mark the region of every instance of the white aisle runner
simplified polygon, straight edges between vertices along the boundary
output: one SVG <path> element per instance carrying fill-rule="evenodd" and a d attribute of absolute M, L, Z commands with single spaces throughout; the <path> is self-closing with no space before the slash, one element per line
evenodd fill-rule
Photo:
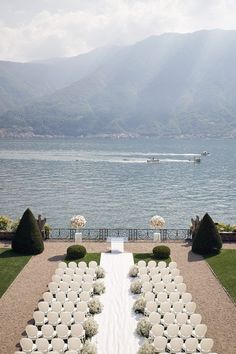
<path fill-rule="evenodd" d="M 96 338 L 98 354 L 136 354 L 139 347 L 139 339 L 135 332 L 137 322 L 132 311 L 134 300 L 129 293 L 130 284 L 130 280 L 128 276 L 128 272 L 131 265 L 133 265 L 133 257 L 131 253 L 120 253 L 116 254 L 106 253 L 102 253 L 100 265 L 106 270 L 106 276 L 104 280 L 106 287 L 106 292 L 101 297 L 101 301 L 104 306 L 102 313 L 100 315 L 94 316 L 99 325 L 99 332 Z"/>

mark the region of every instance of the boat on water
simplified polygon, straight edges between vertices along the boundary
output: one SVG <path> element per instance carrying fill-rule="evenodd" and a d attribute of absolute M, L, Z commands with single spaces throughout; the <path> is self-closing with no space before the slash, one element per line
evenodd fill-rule
<path fill-rule="evenodd" d="M 194 157 L 193 161 L 195 162 L 193 163 L 200 163 L 201 162 L 201 158 L 199 157 Z"/>
<path fill-rule="evenodd" d="M 206 156 L 211 154 L 207 151 L 203 151 L 201 154 L 202 156 Z"/>
<path fill-rule="evenodd" d="M 158 163 L 161 161 L 159 159 L 152 157 L 153 158 L 147 159 L 147 163 Z"/>

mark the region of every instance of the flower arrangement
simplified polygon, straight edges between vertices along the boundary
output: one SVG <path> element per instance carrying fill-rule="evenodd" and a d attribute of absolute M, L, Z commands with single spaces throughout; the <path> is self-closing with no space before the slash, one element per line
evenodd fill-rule
<path fill-rule="evenodd" d="M 81 350 L 81 354 L 97 354 L 97 350 L 95 345 L 89 341 L 86 341 L 84 344 L 82 349 Z"/>
<path fill-rule="evenodd" d="M 140 347 L 140 348 L 138 352 L 138 354 L 154 354 L 156 353 L 155 349 L 153 345 L 147 341 Z"/>
<path fill-rule="evenodd" d="M 140 313 L 144 314 L 146 305 L 146 299 L 145 301 L 144 297 L 141 297 L 135 301 L 133 307 L 134 312 L 136 313 Z"/>
<path fill-rule="evenodd" d="M 138 270 L 138 266 L 135 265 L 131 267 L 129 271 L 129 276 L 132 277 L 137 277 L 139 269 Z"/>
<path fill-rule="evenodd" d="M 130 291 L 134 294 L 140 294 L 142 290 L 142 284 L 140 280 L 138 280 L 133 282 L 132 282 L 130 287 Z"/>
<path fill-rule="evenodd" d="M 156 229 L 164 227 L 165 223 L 164 217 L 163 219 L 161 216 L 156 215 L 151 218 L 149 224 L 150 222 L 150 226 Z"/>
<path fill-rule="evenodd" d="M 95 272 L 98 279 L 100 278 L 104 278 L 105 276 L 105 270 L 100 266 L 98 266 Z"/>
<path fill-rule="evenodd" d="M 71 222 L 71 226 L 77 229 L 82 228 L 86 225 L 86 218 L 85 220 L 84 216 L 80 215 L 76 215 L 72 217 L 70 221 Z"/>
<path fill-rule="evenodd" d="M 102 312 L 103 306 L 99 299 L 98 298 L 95 298 L 91 299 L 88 303 L 89 311 L 92 315 L 97 314 Z"/>
<path fill-rule="evenodd" d="M 149 337 L 149 333 L 152 327 L 152 326 L 151 322 L 147 319 L 146 318 L 143 318 L 138 322 L 137 326 L 136 331 L 138 335 L 148 338 Z"/>
<path fill-rule="evenodd" d="M 85 331 L 85 336 L 86 338 L 90 338 L 97 334 L 98 330 L 98 325 L 96 321 L 92 318 L 90 318 L 86 319 L 83 323 L 83 327 Z"/>
<path fill-rule="evenodd" d="M 100 295 L 105 292 L 105 287 L 104 283 L 100 281 L 96 281 L 95 283 L 94 281 L 93 288 L 93 293 L 96 295 Z"/>

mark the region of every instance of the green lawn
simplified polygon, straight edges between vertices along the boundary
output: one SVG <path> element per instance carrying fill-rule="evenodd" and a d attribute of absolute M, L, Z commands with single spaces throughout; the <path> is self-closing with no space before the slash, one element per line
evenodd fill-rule
<path fill-rule="evenodd" d="M 235 303 L 236 301 L 236 250 L 225 250 L 227 249 L 220 251 L 220 254 L 212 256 L 205 256 L 205 258 L 208 263 L 215 273 L 219 280 L 231 296 L 233 299 Z"/>
<path fill-rule="evenodd" d="M 0 297 L 1 297 L 16 277 L 27 263 L 31 257 L 32 256 L 21 255 L 16 253 L 10 249 L 0 249 Z"/>
<path fill-rule="evenodd" d="M 99 265 L 100 263 L 100 261 L 101 253 L 87 253 L 85 256 L 85 257 L 78 259 L 72 260 L 76 262 L 77 262 L 77 263 L 81 261 L 85 261 L 87 264 L 91 261 L 96 261 Z M 67 264 L 68 262 L 69 264 L 70 260 L 65 260 Z"/>
<path fill-rule="evenodd" d="M 158 264 L 159 261 L 154 258 L 152 253 L 133 253 L 134 263 L 136 263 L 141 260 L 145 260 L 147 262 L 151 260 L 155 260 Z M 168 265 L 171 260 L 171 258 L 169 258 L 164 260 Z"/>

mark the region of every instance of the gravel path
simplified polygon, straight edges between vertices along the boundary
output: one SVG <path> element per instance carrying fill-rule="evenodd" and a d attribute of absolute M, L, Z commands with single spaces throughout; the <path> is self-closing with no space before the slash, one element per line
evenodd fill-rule
<path fill-rule="evenodd" d="M 176 243 L 167 244 L 171 249 L 172 259 L 177 262 L 186 283 L 188 291 L 192 293 L 193 299 L 197 304 L 197 311 L 203 316 L 203 322 L 207 324 L 208 328 L 208 336 L 214 339 L 215 344 L 213 349 L 219 354 L 236 354 L 236 308 L 227 295 L 210 270 L 207 264 L 201 257 L 194 254 L 190 251 L 191 247 L 186 244 Z M 72 243 L 64 242 L 47 242 L 43 254 L 32 257 L 26 266 L 0 300 L 0 354 L 10 354 L 14 352 L 24 331 L 26 325 L 32 318 L 32 314 L 35 309 L 55 270 L 58 262 L 64 257 L 67 247 Z M 136 243 L 125 243 L 125 250 L 129 252 L 150 252 L 155 245 L 152 243 L 138 242 Z M 108 243 L 94 242 L 83 243 L 89 252 L 106 252 L 108 248 Z M 223 246 L 226 248 L 236 248 L 235 244 Z M 0 247 L 4 247 L 1 243 Z"/>

